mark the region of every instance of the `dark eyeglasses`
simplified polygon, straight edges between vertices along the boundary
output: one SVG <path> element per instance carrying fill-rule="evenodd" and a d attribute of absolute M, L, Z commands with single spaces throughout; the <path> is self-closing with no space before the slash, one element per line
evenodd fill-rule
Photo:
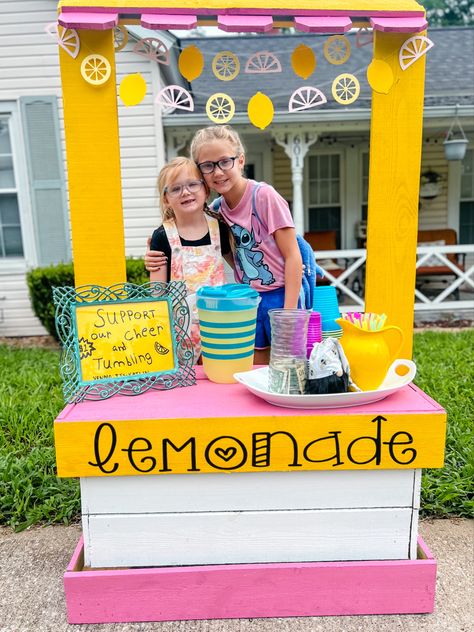
<path fill-rule="evenodd" d="M 198 192 L 203 185 L 203 180 L 193 180 L 186 183 L 173 185 L 170 187 L 165 187 L 164 192 L 171 198 L 175 198 L 180 197 L 183 193 L 185 189 L 192 193 Z"/>
<path fill-rule="evenodd" d="M 228 157 L 219 160 L 215 162 L 213 161 L 207 161 L 200 163 L 197 165 L 200 170 L 202 174 L 208 174 L 213 173 L 216 167 L 219 167 L 222 171 L 226 171 L 232 169 L 236 160 L 238 156 Z"/>

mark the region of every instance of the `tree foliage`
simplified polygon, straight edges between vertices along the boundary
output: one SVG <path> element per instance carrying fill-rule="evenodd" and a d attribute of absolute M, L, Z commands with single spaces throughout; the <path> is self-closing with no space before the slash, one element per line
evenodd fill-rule
<path fill-rule="evenodd" d="M 427 18 L 431 26 L 465 26 L 474 24 L 474 0 L 421 0 L 421 3 L 425 8 L 427 12 Z"/>

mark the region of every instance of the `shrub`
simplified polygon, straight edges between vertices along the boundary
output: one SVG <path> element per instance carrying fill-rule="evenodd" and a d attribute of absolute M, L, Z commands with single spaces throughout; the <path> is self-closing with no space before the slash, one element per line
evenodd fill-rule
<path fill-rule="evenodd" d="M 55 308 L 52 295 L 52 287 L 74 286 L 74 272 L 72 263 L 60 264 L 33 269 L 27 273 L 27 281 L 33 310 L 38 318 L 49 334 L 58 339 L 55 327 Z M 149 278 L 144 266 L 143 260 L 130 258 L 126 260 L 126 267 L 127 281 L 134 284 L 141 285 L 148 282 Z"/>

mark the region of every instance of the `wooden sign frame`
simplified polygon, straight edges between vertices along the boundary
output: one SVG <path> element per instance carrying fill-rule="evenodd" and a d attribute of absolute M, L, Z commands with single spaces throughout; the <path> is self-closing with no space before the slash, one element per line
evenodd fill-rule
<path fill-rule="evenodd" d="M 53 288 L 53 297 L 56 308 L 56 327 L 62 347 L 60 366 L 65 400 L 69 403 L 77 403 L 86 400 L 103 400 L 117 394 L 128 395 L 138 395 L 151 389 L 164 390 L 176 387 L 194 385 L 196 380 L 193 365 L 194 354 L 191 340 L 188 334 L 190 319 L 185 283 L 180 281 L 167 283 L 150 283 L 143 285 L 122 283 L 109 287 L 94 285 L 87 285 L 76 288 L 69 286 Z M 93 357 L 96 352 L 110 357 Z M 91 324 L 91 313 L 96 321 Z M 152 365 L 149 371 L 146 365 Z"/>

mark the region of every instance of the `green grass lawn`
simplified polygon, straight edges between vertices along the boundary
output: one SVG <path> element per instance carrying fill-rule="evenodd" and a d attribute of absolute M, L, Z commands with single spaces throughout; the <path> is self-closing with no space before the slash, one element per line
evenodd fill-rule
<path fill-rule="evenodd" d="M 53 435 L 53 421 L 63 406 L 62 392 L 58 368 L 59 353 L 53 350 L 39 349 L 21 349 L 0 345 L 0 523 L 19 530 L 40 522 L 46 523 L 69 522 L 78 518 L 80 511 L 80 498 L 78 481 L 74 479 L 58 479 L 55 475 L 55 461 Z M 474 466 L 473 451 L 474 389 L 474 365 L 472 361 L 472 350 L 474 346 L 474 330 L 465 330 L 459 333 L 427 332 L 415 334 L 415 360 L 418 367 L 417 384 L 447 409 L 448 415 L 448 432 L 445 467 L 440 470 L 425 470 L 423 477 L 422 506 L 424 515 L 446 516 L 450 515 L 473 516 L 473 495 Z"/>

